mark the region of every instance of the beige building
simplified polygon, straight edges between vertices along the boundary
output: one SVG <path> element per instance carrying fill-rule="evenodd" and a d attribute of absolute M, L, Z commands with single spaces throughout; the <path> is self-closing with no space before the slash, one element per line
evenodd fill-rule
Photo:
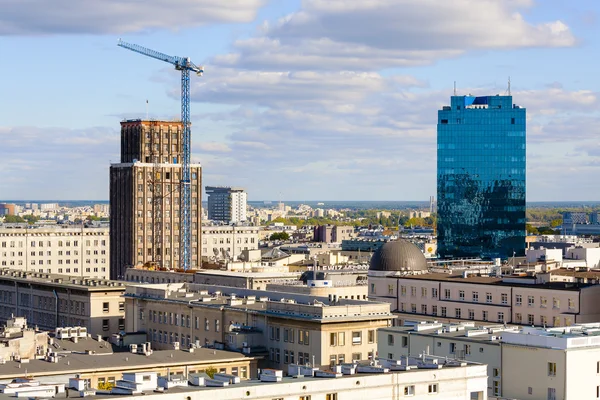
<path fill-rule="evenodd" d="M 376 328 L 390 326 L 393 316 L 389 313 L 389 304 L 347 299 L 334 299 L 282 292 L 264 291 L 208 285 L 177 283 L 176 284 L 130 285 L 125 293 L 128 331 L 145 331 L 154 348 L 172 348 L 175 342 L 185 348 L 193 343 L 246 352 L 252 354 L 266 354 L 270 367 L 283 368 L 288 364 L 299 363 L 309 363 L 321 366 L 371 358 L 376 348 Z"/>
<path fill-rule="evenodd" d="M 77 378 L 84 381 L 87 388 L 94 389 L 101 385 L 109 384 L 114 385 L 116 381 L 122 379 L 123 373 L 143 372 L 155 372 L 161 375 L 185 375 L 193 373 L 203 373 L 213 368 L 218 372 L 236 375 L 245 380 L 256 377 L 257 361 L 254 357 L 247 357 L 239 353 L 199 348 L 192 351 L 172 350 L 152 350 L 144 354 L 125 352 L 121 352 L 97 354 L 87 354 L 83 352 L 75 352 L 64 354 L 58 359 L 54 359 L 49 356 L 42 359 L 31 360 L 24 366 L 20 367 L 18 361 L 10 361 L 0 365 L 0 381 L 9 381 L 16 378 L 22 378 L 26 370 L 28 375 L 47 382 L 68 383 L 70 378 Z M 83 339 L 95 342 L 96 347 L 103 345 L 91 339 Z"/>
<path fill-rule="evenodd" d="M 180 233 L 180 185 L 182 166 L 182 122 L 159 121 L 127 120 L 121 123 L 121 163 L 111 164 L 110 171 L 110 231 L 112 246 L 110 266 L 110 279 L 123 279 L 126 268 L 140 264 L 152 262 L 169 269 L 179 267 Z M 191 164 L 191 268 L 198 269 L 201 263 L 201 200 L 202 196 L 201 165 Z"/>
<path fill-rule="evenodd" d="M 44 331 L 39 331 L 28 326 L 25 318 L 21 317 L 17 317 L 8 319 L 5 325 L 0 332 L 0 359 L 2 363 L 11 360 L 28 360 L 45 355 L 48 347 L 48 332 Z"/>
<path fill-rule="evenodd" d="M 0 267 L 4 267 L 26 271 L 55 274 L 65 274 L 75 276 L 107 279 L 109 275 L 110 244 L 108 228 L 94 228 L 53 226 L 50 227 L 0 228 Z"/>
<path fill-rule="evenodd" d="M 443 321 L 471 320 L 484 322 L 547 326 L 567 326 L 577 323 L 586 323 L 600 320 L 600 285 L 588 283 L 551 282 L 538 284 L 535 277 L 507 276 L 501 278 L 488 276 L 478 276 L 466 270 L 459 273 L 429 272 L 425 258 L 419 250 L 410 246 L 404 241 L 388 242 L 378 250 L 373 257 L 369 274 L 369 299 L 388 302 L 394 312 L 398 313 L 400 320 L 426 320 L 435 319 Z"/>
<path fill-rule="evenodd" d="M 0 299 L 2 303 L 0 310 L 0 321 L 6 321 L 14 316 L 25 317 L 30 325 L 34 325 L 44 330 L 53 330 L 57 327 L 80 326 L 86 327 L 88 332 L 94 335 L 107 336 L 125 329 L 125 305 L 122 296 L 126 288 L 122 282 L 91 278 L 83 278 L 35 272 L 29 272 L 4 268 L 0 268 Z"/>

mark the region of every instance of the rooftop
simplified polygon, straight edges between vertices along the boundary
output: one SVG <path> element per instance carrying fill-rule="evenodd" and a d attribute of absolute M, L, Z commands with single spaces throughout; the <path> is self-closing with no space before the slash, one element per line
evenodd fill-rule
<path fill-rule="evenodd" d="M 9 379 L 23 376 L 26 370 L 28 374 L 35 377 L 83 373 L 90 372 L 140 370 L 145 368 L 172 367 L 190 364 L 235 361 L 248 358 L 240 353 L 202 348 L 197 348 L 192 352 L 180 350 L 154 350 L 150 355 L 136 354 L 127 352 L 97 355 L 93 355 L 73 353 L 59 356 L 59 361 L 54 363 L 44 360 L 30 360 L 26 365 L 16 361 L 8 361 L 0 366 L 0 379 Z"/>
<path fill-rule="evenodd" d="M 91 278 L 75 277 L 68 275 L 53 274 L 33 272 L 6 268 L 0 268 L 0 281 L 7 280 L 14 282 L 19 282 L 27 284 L 34 284 L 61 287 L 89 291 L 123 291 L 125 288 L 125 282 L 95 278 Z"/>
<path fill-rule="evenodd" d="M 128 286 L 124 295 L 128 297 L 139 298 L 149 301 L 161 301 L 180 302 L 190 306 L 203 307 L 223 307 L 237 309 L 274 316 L 279 316 L 289 319 L 296 319 L 318 321 L 323 323 L 332 322 L 346 322 L 394 318 L 390 311 L 389 303 L 359 300 L 312 296 L 298 293 L 291 293 L 268 290 L 257 290 L 190 283 L 171 283 L 169 284 L 133 284 Z"/>
<path fill-rule="evenodd" d="M 398 333 L 403 332 L 413 335 L 430 336 L 457 339 L 465 339 L 471 341 L 492 344 L 499 344 L 505 332 L 518 332 L 519 327 L 515 326 L 508 326 L 496 324 L 482 325 L 476 325 L 472 322 L 452 323 L 440 323 L 432 322 L 421 323 L 410 326 L 379 328 L 383 332 L 394 332 Z"/>

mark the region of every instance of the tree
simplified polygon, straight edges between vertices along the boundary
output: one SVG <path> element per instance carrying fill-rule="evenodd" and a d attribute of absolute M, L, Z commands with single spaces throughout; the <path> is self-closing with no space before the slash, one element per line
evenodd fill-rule
<path fill-rule="evenodd" d="M 272 234 L 269 239 L 273 241 L 278 240 L 284 241 L 289 240 L 289 234 L 286 232 L 278 232 Z"/>
<path fill-rule="evenodd" d="M 7 223 L 21 223 L 25 222 L 25 219 L 21 218 L 23 217 L 12 215 L 6 215 L 4 218 L 4 222 Z"/>
<path fill-rule="evenodd" d="M 562 225 L 563 221 L 562 219 L 554 219 L 550 222 L 550 226 L 553 228 L 554 228 L 558 227 Z"/>
<path fill-rule="evenodd" d="M 536 235 L 537 235 L 540 233 L 538 229 L 535 227 L 529 224 L 526 224 L 526 228 L 527 234 Z"/>
<path fill-rule="evenodd" d="M 114 386 L 114 384 L 110 382 L 98 382 L 98 390 L 103 390 L 110 391 Z"/>
<path fill-rule="evenodd" d="M 209 378 L 213 379 L 214 378 L 214 374 L 218 372 L 216 368 L 211 366 L 212 367 L 207 368 L 205 372 L 209 377 Z"/>
<path fill-rule="evenodd" d="M 32 225 L 36 222 L 39 221 L 39 217 L 32 215 L 26 215 L 22 218 L 24 219 L 31 225 Z"/>

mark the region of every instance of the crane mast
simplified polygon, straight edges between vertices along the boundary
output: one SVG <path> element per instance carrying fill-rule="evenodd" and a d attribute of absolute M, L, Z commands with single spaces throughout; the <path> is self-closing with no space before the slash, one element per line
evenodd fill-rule
<path fill-rule="evenodd" d="M 182 171 L 180 183 L 180 236 L 179 265 L 181 269 L 186 270 L 190 269 L 191 265 L 191 228 L 192 224 L 191 217 L 191 134 L 190 107 L 190 70 L 201 76 L 203 73 L 203 67 L 195 65 L 188 57 L 183 57 L 171 56 L 146 48 L 142 46 L 125 42 L 119 40 L 118 45 L 119 46 L 143 55 L 163 61 L 174 65 L 177 70 L 181 71 L 181 119 L 183 127 L 182 160 Z M 162 212 L 162 208 L 159 209 L 154 212 Z M 161 242 L 160 247 L 163 247 Z M 159 217 L 158 220 L 163 219 Z"/>

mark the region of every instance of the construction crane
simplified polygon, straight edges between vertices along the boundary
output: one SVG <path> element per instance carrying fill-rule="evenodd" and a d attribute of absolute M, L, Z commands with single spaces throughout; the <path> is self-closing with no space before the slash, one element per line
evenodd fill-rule
<path fill-rule="evenodd" d="M 142 46 L 125 42 L 119 39 L 118 46 L 122 47 L 140 54 L 160 60 L 174 65 L 176 70 L 181 71 L 181 118 L 183 129 L 182 170 L 180 185 L 180 245 L 179 264 L 181 269 L 186 270 L 190 269 L 191 263 L 191 175 L 190 169 L 191 147 L 190 95 L 190 72 L 194 72 L 201 77 L 204 71 L 202 66 L 198 66 L 191 62 L 190 57 L 183 57 L 171 56 L 146 48 Z"/>

